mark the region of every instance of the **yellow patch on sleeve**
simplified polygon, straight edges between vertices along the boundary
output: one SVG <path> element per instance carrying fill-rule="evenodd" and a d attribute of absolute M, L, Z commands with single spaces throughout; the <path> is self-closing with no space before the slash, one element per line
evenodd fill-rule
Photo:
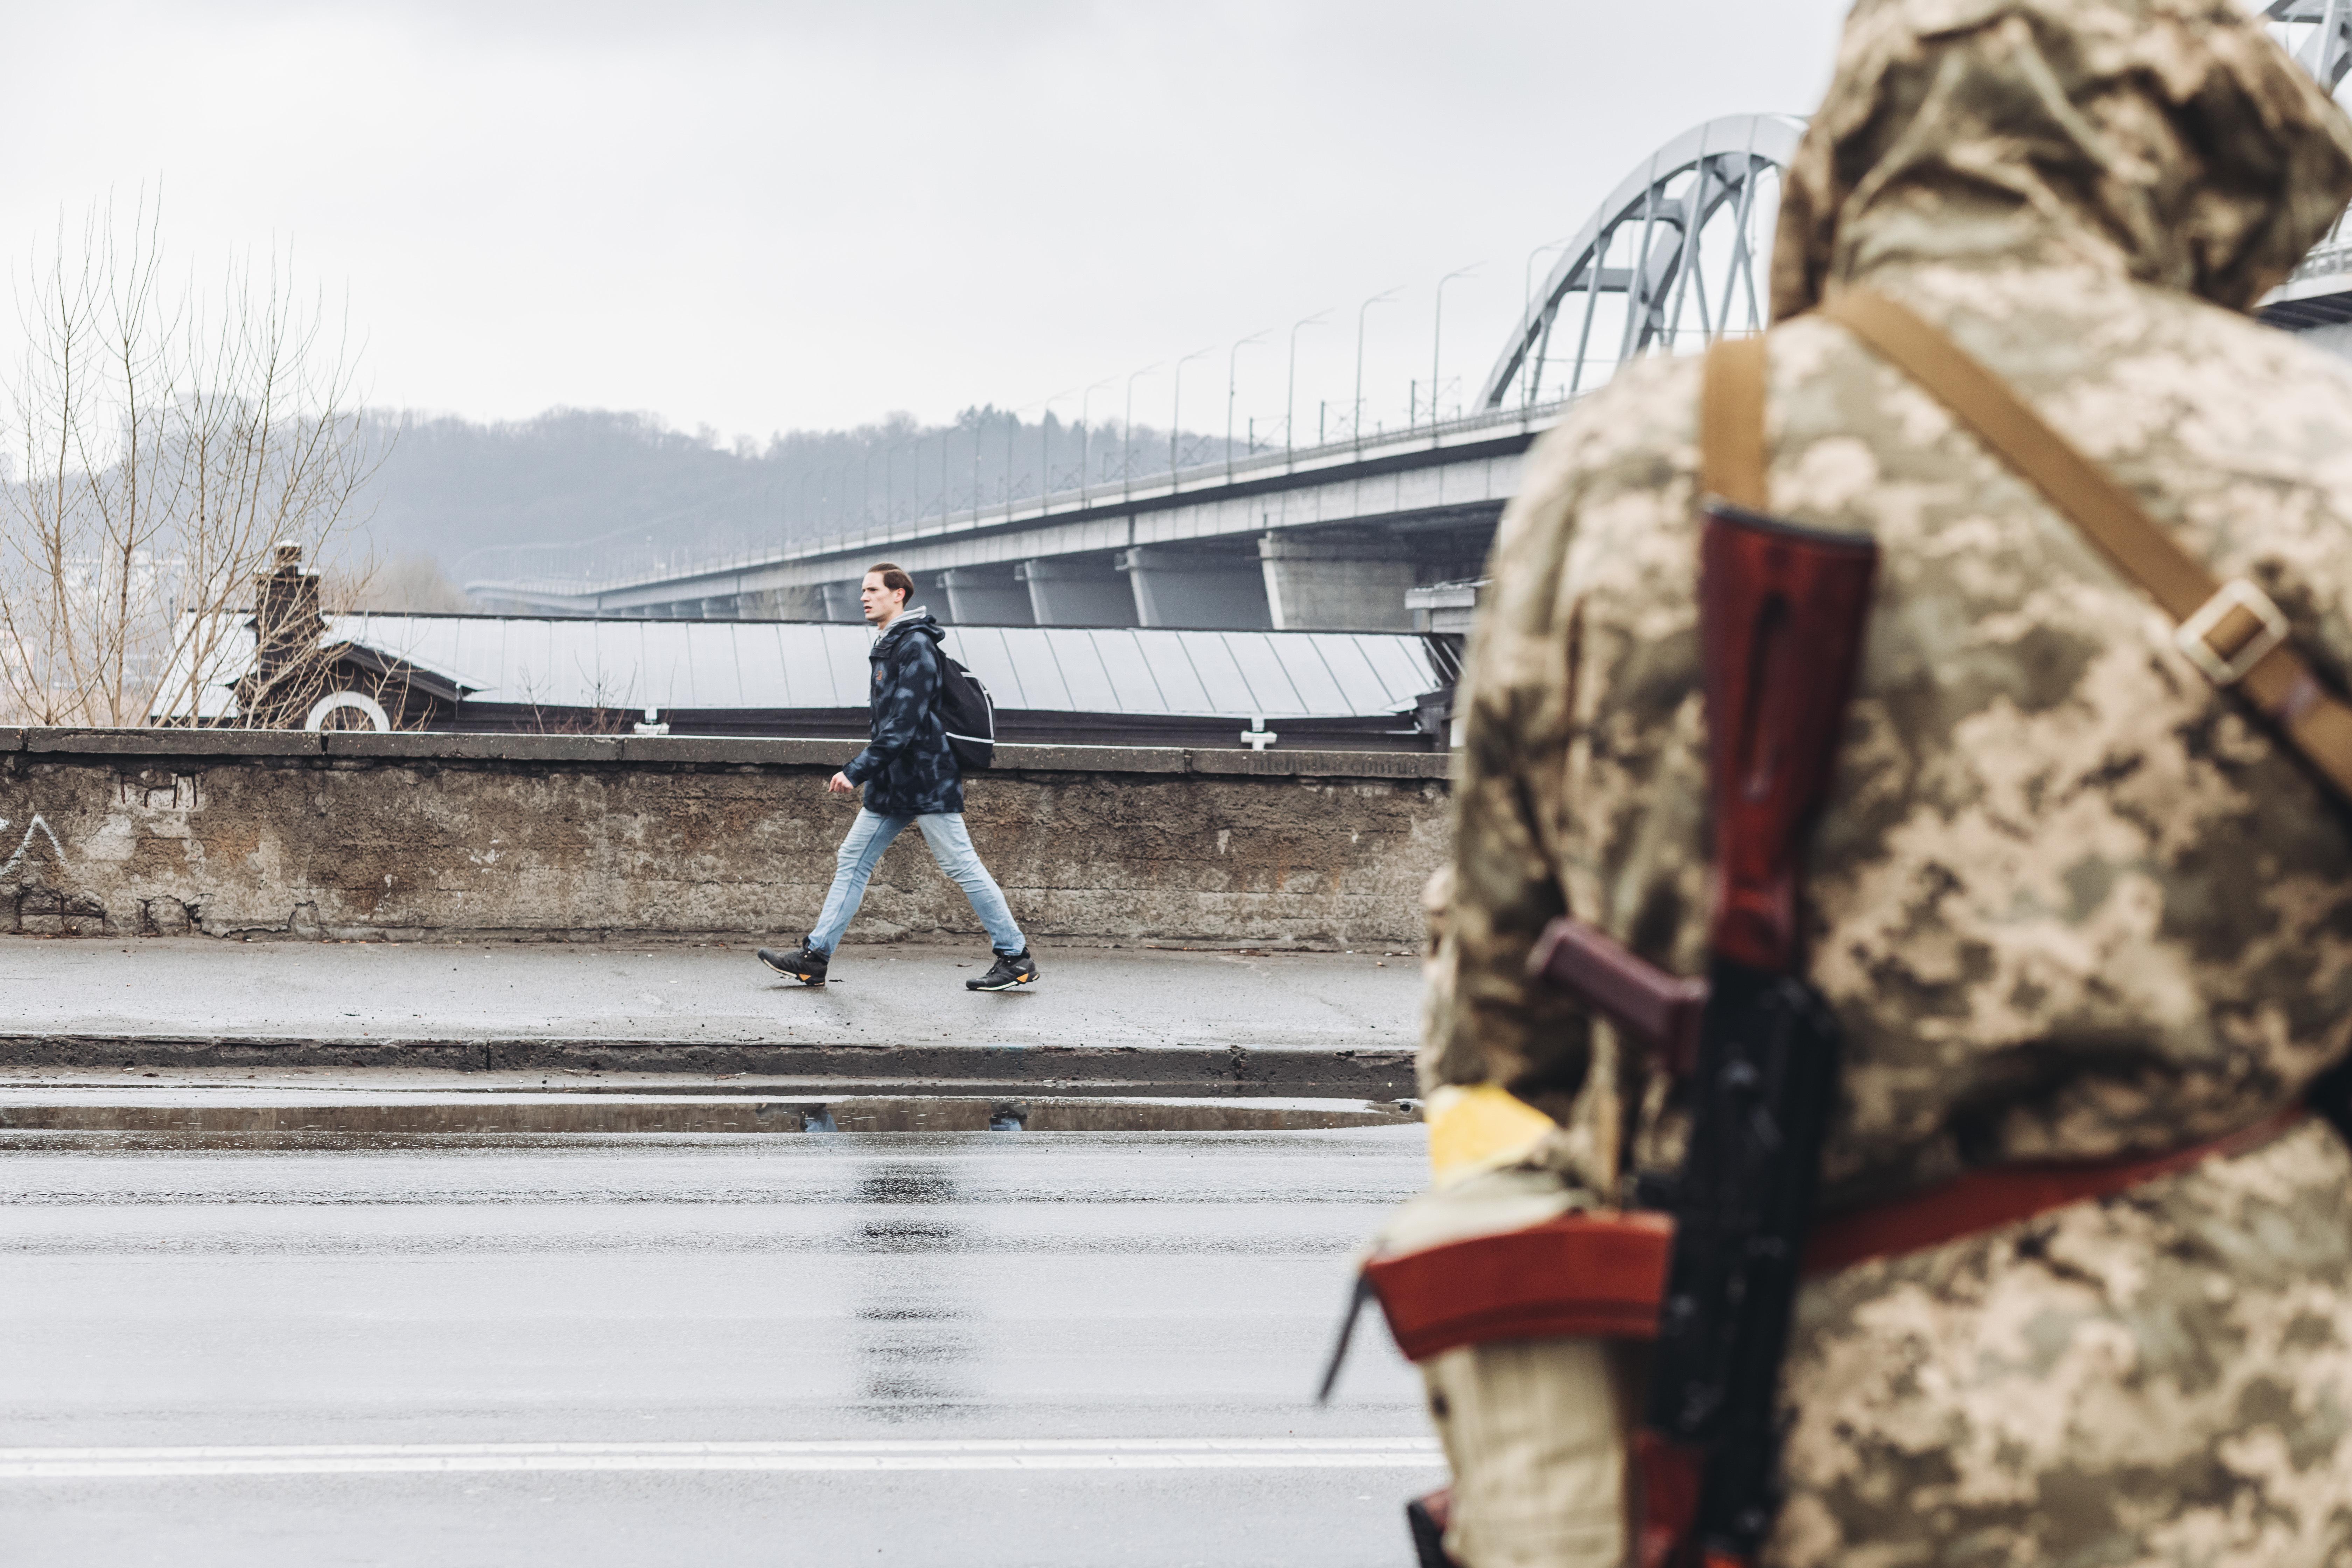
<path fill-rule="evenodd" d="M 1435 1089 L 1423 1102 L 1434 1181 L 1441 1186 L 1476 1172 L 1507 1163 L 1524 1153 L 1558 1127 L 1550 1117 L 1492 1083 L 1465 1086 L 1447 1085 Z"/>

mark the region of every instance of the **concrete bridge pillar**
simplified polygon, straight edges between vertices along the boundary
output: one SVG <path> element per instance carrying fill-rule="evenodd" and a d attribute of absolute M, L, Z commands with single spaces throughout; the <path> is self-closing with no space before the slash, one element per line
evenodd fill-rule
<path fill-rule="evenodd" d="M 1403 631 L 1413 629 L 1404 596 L 1415 584 L 1415 567 L 1405 547 L 1397 542 L 1371 541 L 1309 541 L 1268 532 L 1258 541 L 1264 588 L 1275 628 L 1289 630 Z"/>
<path fill-rule="evenodd" d="M 795 585 L 747 592 L 738 596 L 740 618 L 804 621 L 824 618 L 823 595 L 817 587 Z"/>
<path fill-rule="evenodd" d="M 1043 626 L 1128 626 L 1137 624 L 1137 600 L 1127 577 L 1111 567 L 1086 559 L 1047 558 L 1021 562 L 1015 568 L 1015 579 L 1025 585 L 1030 595 L 1034 625 Z"/>
<path fill-rule="evenodd" d="M 1117 563 L 1131 579 L 1138 622 L 1140 626 L 1219 629 L 1267 629 L 1274 624 L 1269 613 L 1264 580 L 1255 563 L 1244 557 L 1151 545 L 1120 552 Z"/>
<path fill-rule="evenodd" d="M 951 568 L 937 574 L 947 602 L 947 618 L 955 624 L 979 626 L 1032 626 L 1038 623 L 1030 586 L 1015 578 L 1015 568 L 1009 564 L 1001 566 Z"/>
<path fill-rule="evenodd" d="M 1412 629 L 1418 632 L 1466 636 L 1473 628 L 1489 582 L 1484 577 L 1428 584 L 1412 589 L 1406 599 L 1412 620 Z"/>
<path fill-rule="evenodd" d="M 821 584 L 824 620 L 835 623 L 863 624 L 864 616 L 858 595 L 863 577 L 846 582 L 833 582 Z"/>

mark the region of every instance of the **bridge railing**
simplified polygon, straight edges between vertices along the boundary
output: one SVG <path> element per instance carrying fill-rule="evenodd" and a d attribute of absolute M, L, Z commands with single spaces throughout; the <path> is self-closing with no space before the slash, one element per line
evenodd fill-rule
<path fill-rule="evenodd" d="M 1555 422 L 1570 400 L 1563 399 L 1525 406 L 1495 410 L 1301 447 L 1274 449 L 1131 478 L 1112 479 L 1032 496 L 931 511 L 909 520 L 796 540 L 747 540 L 737 549 L 713 548 L 710 524 L 701 523 L 691 538 L 660 539 L 640 525 L 584 542 L 508 547 L 516 571 L 467 581 L 467 591 L 493 596 L 578 597 L 672 581 L 683 583 L 764 566 L 1089 512 L 1277 479 L 1344 468 L 1370 454 L 1390 455 L 1464 444 L 1488 431 L 1538 429 Z"/>
<path fill-rule="evenodd" d="M 2352 272 L 2352 208 L 2340 215 L 2326 234 L 2291 273 L 2288 281 L 2292 283 L 2314 278 L 2336 276 Z"/>

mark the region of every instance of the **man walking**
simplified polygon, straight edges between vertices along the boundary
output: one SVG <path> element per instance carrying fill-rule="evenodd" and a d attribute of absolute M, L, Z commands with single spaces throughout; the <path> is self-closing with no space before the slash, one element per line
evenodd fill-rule
<path fill-rule="evenodd" d="M 1039 973 L 1004 898 L 972 847 L 964 823 L 961 774 L 937 708 L 943 677 L 938 647 L 944 634 L 926 608 L 907 608 L 913 581 L 900 567 L 885 562 L 865 574 L 860 597 L 865 617 L 879 633 L 872 647 L 870 742 L 825 787 L 839 795 L 865 787 L 865 802 L 838 852 L 835 874 L 816 925 L 795 952 L 761 949 L 757 957 L 772 969 L 812 985 L 825 984 L 830 955 L 861 903 L 871 876 L 884 851 L 910 822 L 919 826 L 941 870 L 961 888 L 991 939 L 996 962 L 984 975 L 965 982 L 969 991 L 1004 991 L 1034 982 Z"/>

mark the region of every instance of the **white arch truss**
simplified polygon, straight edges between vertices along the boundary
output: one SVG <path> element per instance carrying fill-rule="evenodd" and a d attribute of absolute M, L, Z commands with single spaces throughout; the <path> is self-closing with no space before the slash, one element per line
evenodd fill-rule
<path fill-rule="evenodd" d="M 1752 113 L 1712 120 L 1668 142 L 1621 183 L 1568 244 L 1540 290 L 1534 294 L 1482 386 L 1478 407 L 1500 409 L 1517 387 L 1522 403 L 1540 401 L 1548 374 L 1565 382 L 1556 392 L 1572 396 L 1622 363 L 1649 352 L 1706 342 L 1727 332 L 1760 331 L 1767 317 L 1770 229 L 1777 213 L 1780 176 L 1792 156 L 1806 121 L 1790 115 Z M 1565 326 L 1569 340 L 1556 342 L 1556 328 Z"/>
<path fill-rule="evenodd" d="M 2262 14 L 2274 36 L 2305 68 L 2333 93 L 2352 68 L 2352 0 L 2271 0 Z"/>

